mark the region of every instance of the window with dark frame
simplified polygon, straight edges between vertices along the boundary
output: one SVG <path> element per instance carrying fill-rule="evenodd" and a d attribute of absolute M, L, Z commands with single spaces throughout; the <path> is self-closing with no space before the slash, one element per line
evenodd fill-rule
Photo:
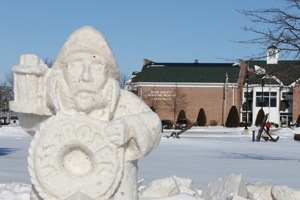
<path fill-rule="evenodd" d="M 256 107 L 276 107 L 277 105 L 277 92 L 256 92 Z"/>

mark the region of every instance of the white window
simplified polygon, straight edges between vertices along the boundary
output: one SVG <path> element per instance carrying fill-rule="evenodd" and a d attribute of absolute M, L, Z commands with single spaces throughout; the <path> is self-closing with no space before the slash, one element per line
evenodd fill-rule
<path fill-rule="evenodd" d="M 269 50 L 268 53 L 268 57 L 271 59 L 275 59 L 276 57 L 276 53 L 278 53 L 274 50 Z"/>

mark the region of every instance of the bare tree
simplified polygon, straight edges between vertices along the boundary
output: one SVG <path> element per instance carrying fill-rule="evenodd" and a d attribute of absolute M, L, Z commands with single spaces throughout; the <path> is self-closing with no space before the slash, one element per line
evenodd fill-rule
<path fill-rule="evenodd" d="M 118 82 L 119 80 L 119 84 L 120 88 L 124 89 L 125 85 L 125 83 L 129 78 L 129 76 L 128 75 L 124 73 L 120 73 L 120 76 Z"/>
<path fill-rule="evenodd" d="M 164 103 L 167 111 L 169 111 L 173 113 L 173 118 L 174 122 L 175 122 L 177 114 L 180 110 L 184 110 L 188 105 L 189 102 L 186 95 L 177 85 L 172 89 L 172 95 L 164 99 Z"/>
<path fill-rule="evenodd" d="M 239 12 L 249 18 L 253 25 L 243 27 L 244 30 L 255 34 L 254 38 L 243 41 L 238 41 L 241 43 L 264 45 L 264 49 L 270 46 L 275 46 L 278 50 L 282 58 L 291 58 L 298 62 L 287 62 L 280 67 L 276 67 L 273 65 L 268 65 L 267 74 L 269 77 L 274 76 L 280 80 L 289 80 L 295 82 L 300 78 L 298 74 L 300 66 L 299 59 L 300 61 L 300 0 L 282 0 L 285 4 L 284 6 L 277 8 L 270 8 L 251 10 L 244 10 Z M 255 59 L 265 58 L 267 56 L 265 50 L 257 55 Z M 293 119 L 299 115 L 299 111 L 293 110 Z M 293 91 L 293 95 L 298 96 L 299 91 L 294 88 Z M 296 104 L 297 98 L 293 98 L 293 103 Z"/>
<path fill-rule="evenodd" d="M 144 95 L 144 97 L 142 98 L 145 102 L 152 110 L 153 112 L 157 112 L 161 107 L 161 101 L 162 101 L 164 97 L 157 96 L 157 93 L 155 93 L 160 91 L 157 91 L 155 85 L 150 92 Z"/>
<path fill-rule="evenodd" d="M 290 73 L 299 71 L 300 65 L 299 58 L 300 60 L 300 0 L 281 0 L 287 4 L 283 7 L 277 8 L 270 8 L 251 10 L 243 10 L 239 12 L 249 18 L 252 23 L 253 21 L 253 26 L 247 26 L 243 27 L 244 30 L 250 32 L 254 33 L 257 37 L 248 40 L 242 41 L 238 41 L 239 43 L 256 44 L 263 45 L 264 47 L 273 46 L 277 47 L 282 57 L 285 58 L 291 57 L 299 62 L 289 63 L 287 62 L 284 67 L 280 68 L 269 67 L 268 71 L 268 75 L 277 77 L 280 80 L 287 79 L 285 80 L 296 81 L 299 79 L 298 73 Z M 253 59 L 258 59 L 267 57 L 265 50 L 256 56 L 258 57 Z"/>
<path fill-rule="evenodd" d="M 13 100 L 13 84 L 14 82 L 13 75 L 12 71 L 5 73 L 6 80 L 1 83 L 0 88 L 0 108 L 1 110 L 6 109 L 4 110 L 8 109 L 9 105 L 9 101 Z"/>
<path fill-rule="evenodd" d="M 11 87 L 12 88 L 13 88 L 14 82 L 14 75 L 12 71 L 11 70 L 5 74 L 6 81 L 5 81 L 7 86 Z"/>
<path fill-rule="evenodd" d="M 257 35 L 257 37 L 249 40 L 242 41 L 238 41 L 239 43 L 258 44 L 262 45 L 266 47 L 273 45 L 277 47 L 281 53 L 282 56 L 285 57 L 291 56 L 296 59 L 300 59 L 300 0 L 284 0 L 287 6 L 279 8 L 271 8 L 251 10 L 247 10 L 237 11 L 249 18 L 253 22 L 253 26 L 246 26 L 242 28 L 246 31 L 249 31 Z M 265 57 L 265 52 L 263 52 L 259 55 L 260 58 Z"/>

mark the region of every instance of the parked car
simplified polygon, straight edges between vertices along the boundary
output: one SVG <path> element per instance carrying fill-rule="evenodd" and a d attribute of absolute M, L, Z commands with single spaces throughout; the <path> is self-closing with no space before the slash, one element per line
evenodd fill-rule
<path fill-rule="evenodd" d="M 161 120 L 162 124 L 162 128 L 165 129 L 172 129 L 173 128 L 173 124 L 171 120 Z"/>
<path fill-rule="evenodd" d="M 190 121 L 187 119 L 181 119 L 183 120 L 178 120 L 175 125 L 175 129 L 182 129 L 186 128 L 190 126 Z"/>

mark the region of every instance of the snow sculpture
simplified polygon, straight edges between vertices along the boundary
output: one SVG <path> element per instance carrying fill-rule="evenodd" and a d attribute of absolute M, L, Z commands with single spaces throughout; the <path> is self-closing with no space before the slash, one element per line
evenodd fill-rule
<path fill-rule="evenodd" d="M 20 65 L 12 67 L 12 71 L 15 73 L 14 80 L 14 84 L 15 98 L 14 102 L 11 102 L 10 107 L 17 112 L 30 113 L 35 113 L 41 115 L 45 115 L 50 114 L 50 111 L 46 105 L 45 97 L 46 93 L 41 86 L 46 84 L 45 75 L 47 72 L 47 65 L 42 62 L 36 55 L 30 54 L 26 54 L 21 56 Z"/>
<path fill-rule="evenodd" d="M 159 143 L 161 135 L 161 123 L 157 115 L 151 111 L 147 105 L 132 93 L 119 88 L 118 81 L 119 73 L 116 62 L 108 44 L 102 34 L 92 27 L 87 26 L 75 31 L 68 39 L 60 51 L 52 68 L 47 68 L 43 62 L 35 55 L 23 55 L 19 66 L 13 67 L 15 78 L 15 100 L 11 104 L 11 109 L 19 113 L 19 118 L 21 125 L 26 131 L 34 136 L 30 146 L 28 162 L 30 176 L 33 188 L 31 194 L 31 199 L 118 199 L 131 200 L 138 199 L 137 188 L 137 160 L 146 155 Z"/>

